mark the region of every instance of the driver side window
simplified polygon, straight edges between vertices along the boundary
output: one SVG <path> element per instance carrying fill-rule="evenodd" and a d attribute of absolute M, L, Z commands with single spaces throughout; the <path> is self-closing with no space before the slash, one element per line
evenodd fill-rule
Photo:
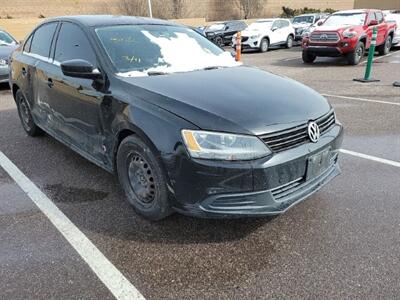
<path fill-rule="evenodd" d="M 54 60 L 60 63 L 69 60 L 76 59 L 80 59 L 85 60 L 89 62 L 94 66 L 96 66 L 96 56 L 90 44 L 86 35 L 78 25 L 72 23 L 66 22 L 61 25 L 61 28 L 57 40 Z"/>

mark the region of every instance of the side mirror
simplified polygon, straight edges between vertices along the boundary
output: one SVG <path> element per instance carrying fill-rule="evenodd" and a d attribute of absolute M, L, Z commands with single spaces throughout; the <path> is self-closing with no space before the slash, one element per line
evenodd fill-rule
<path fill-rule="evenodd" d="M 377 20 L 371 20 L 369 24 L 369 26 L 375 26 L 379 24 Z"/>
<path fill-rule="evenodd" d="M 273 28 L 270 30 L 275 31 L 279 28 L 277 27 L 271 27 Z"/>
<path fill-rule="evenodd" d="M 317 24 L 317 26 L 322 26 L 324 22 L 323 21 L 319 21 Z"/>
<path fill-rule="evenodd" d="M 62 63 L 61 62 L 61 67 L 63 74 L 70 77 L 81 78 L 90 79 L 94 80 L 103 78 L 102 77 L 102 75 L 98 69 L 93 66 L 90 62 L 83 60 L 79 59 L 75 59 L 73 60 L 69 60 Z"/>
<path fill-rule="evenodd" d="M 231 28 L 228 26 L 227 25 L 225 29 L 228 30 Z"/>

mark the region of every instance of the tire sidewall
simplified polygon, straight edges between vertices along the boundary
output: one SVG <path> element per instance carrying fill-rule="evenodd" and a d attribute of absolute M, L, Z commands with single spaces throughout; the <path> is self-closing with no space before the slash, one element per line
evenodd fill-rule
<path fill-rule="evenodd" d="M 292 36 L 290 34 L 287 39 L 286 47 L 289 49 L 293 47 L 293 44 L 294 40 Z"/>
<path fill-rule="evenodd" d="M 29 103 L 24 95 L 21 90 L 18 90 L 15 97 L 18 111 L 18 114 L 23 128 L 28 135 L 33 136 L 37 134 L 38 129 L 35 124 L 33 120 Z M 27 107 L 29 115 L 29 124 L 25 124 L 24 120 L 23 122 L 23 117 L 21 113 L 21 102 L 24 101 Z"/>
<path fill-rule="evenodd" d="M 149 146 L 138 137 L 136 136 L 129 136 L 122 141 L 118 150 L 116 164 L 117 162 L 117 172 L 120 183 L 126 195 L 128 201 L 138 213 L 151 220 L 159 220 L 169 215 L 171 211 L 168 196 L 168 192 L 166 178 L 159 159 Z M 141 155 L 148 163 L 152 170 L 155 184 L 156 196 L 154 200 L 148 205 L 143 205 L 137 198 L 131 186 L 128 171 L 130 154 L 131 155 L 135 153 Z"/>
<path fill-rule="evenodd" d="M 263 38 L 260 43 L 260 51 L 264 53 L 268 51 L 269 49 L 269 44 L 268 39 L 264 38 Z M 264 45 L 265 47 L 262 46 Z"/>

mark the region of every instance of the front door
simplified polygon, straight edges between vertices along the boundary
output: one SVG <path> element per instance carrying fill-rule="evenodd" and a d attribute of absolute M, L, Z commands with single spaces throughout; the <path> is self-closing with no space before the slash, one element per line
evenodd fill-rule
<path fill-rule="evenodd" d="M 78 151 L 101 163 L 105 161 L 105 150 L 103 146 L 104 138 L 100 107 L 104 98 L 104 93 L 100 90 L 101 85 L 89 79 L 75 78 L 63 75 L 60 65 L 62 62 L 74 59 L 82 59 L 88 61 L 96 67 L 98 65 L 95 53 L 86 35 L 78 25 L 68 22 L 62 22 L 56 42 L 52 67 L 47 70 L 46 77 L 49 84 L 48 86 L 51 110 L 54 110 L 54 115 L 55 121 L 52 130 L 67 143 L 73 147 Z"/>

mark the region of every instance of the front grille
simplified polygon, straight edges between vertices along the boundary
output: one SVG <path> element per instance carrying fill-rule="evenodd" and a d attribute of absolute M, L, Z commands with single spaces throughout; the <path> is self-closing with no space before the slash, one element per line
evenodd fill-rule
<path fill-rule="evenodd" d="M 246 42 L 249 38 L 250 37 L 242 37 L 241 40 L 242 42 Z"/>
<path fill-rule="evenodd" d="M 339 37 L 338 33 L 326 32 L 315 32 L 311 34 L 310 39 L 311 42 L 319 42 L 334 43 L 338 42 L 340 38 Z"/>
<path fill-rule="evenodd" d="M 301 125 L 266 135 L 260 137 L 267 145 L 272 151 L 279 152 L 287 150 L 309 142 L 310 140 L 308 133 L 308 124 L 303 124 Z M 326 115 L 314 121 L 319 125 L 321 136 L 327 132 L 335 123 L 335 117 L 333 110 Z"/>

